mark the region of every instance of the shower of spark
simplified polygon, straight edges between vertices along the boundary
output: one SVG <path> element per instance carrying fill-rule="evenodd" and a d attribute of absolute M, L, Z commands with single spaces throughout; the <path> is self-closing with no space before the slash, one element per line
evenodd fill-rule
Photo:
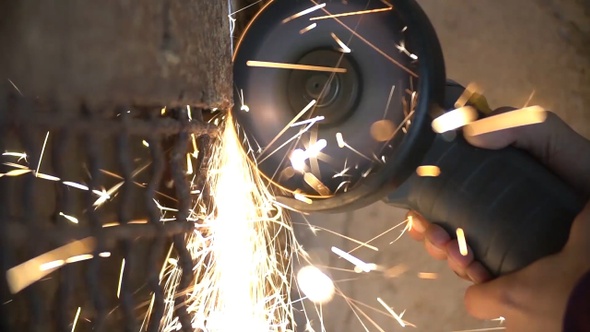
<path fill-rule="evenodd" d="M 296 246 L 293 233 L 281 209 L 273 204 L 274 198 L 245 153 L 237 134 L 232 118 L 228 115 L 223 124 L 223 133 L 213 149 L 207 179 L 211 194 L 211 201 L 207 202 L 202 198 L 196 199 L 194 211 L 207 211 L 207 216 L 198 216 L 204 220 L 187 240 L 187 247 L 195 263 L 193 284 L 188 291 L 188 311 L 192 319 L 193 328 L 209 331 L 284 331 L 292 329 L 293 316 L 290 297 L 291 277 L 291 264 Z M 175 330 L 179 323 L 174 314 L 174 298 L 179 295 L 178 283 L 183 270 L 168 261 L 168 273 L 164 275 L 168 301 L 164 326 L 165 331 Z"/>

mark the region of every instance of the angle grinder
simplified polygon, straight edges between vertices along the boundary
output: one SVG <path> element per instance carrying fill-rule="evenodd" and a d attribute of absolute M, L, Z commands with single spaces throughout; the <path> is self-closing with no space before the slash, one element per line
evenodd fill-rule
<path fill-rule="evenodd" d="M 278 202 L 294 210 L 306 213 L 321 212 L 341 212 L 361 207 L 382 199 L 394 206 L 416 210 L 430 221 L 441 225 L 451 234 L 461 227 L 475 256 L 494 276 L 502 275 L 521 268 L 542 257 L 559 251 L 567 240 L 572 220 L 582 207 L 582 202 L 573 189 L 525 152 L 511 147 L 493 151 L 473 147 L 465 141 L 459 129 L 439 135 L 432 130 L 432 121 L 455 108 L 454 104 L 465 91 L 464 87 L 446 79 L 443 56 L 435 31 L 423 10 L 412 0 L 349 0 L 320 2 L 312 0 L 273 0 L 262 8 L 246 28 L 236 47 L 234 55 L 235 105 L 232 114 L 245 147 L 263 176 L 275 186 Z M 415 171 L 426 164 L 441 172 L 435 176 L 421 176 Z M 487 104 L 480 99 L 468 102 L 481 113 L 487 110 Z"/>

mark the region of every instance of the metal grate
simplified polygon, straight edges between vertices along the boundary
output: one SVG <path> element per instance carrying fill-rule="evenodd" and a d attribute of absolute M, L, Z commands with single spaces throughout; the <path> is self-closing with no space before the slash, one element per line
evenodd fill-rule
<path fill-rule="evenodd" d="M 165 298 L 159 276 L 168 250 L 172 246 L 178 258 L 178 265 L 185 271 L 192 271 L 193 263 L 185 245 L 184 234 L 192 229 L 193 222 L 187 220 L 191 206 L 191 183 L 203 186 L 209 146 L 216 129 L 203 120 L 201 111 L 194 111 L 190 120 L 187 108 L 169 109 L 163 116 L 160 107 L 116 107 L 100 110 L 91 110 L 83 106 L 67 109 L 19 95 L 13 87 L 6 84 L 5 88 L 0 88 L 0 152 L 25 152 L 27 159 L 9 154 L 1 156 L 0 174 L 9 174 L 21 165 L 33 171 L 17 176 L 0 177 L 0 247 L 2 274 L 0 309 L 2 331 L 70 331 L 79 307 L 76 331 L 138 331 L 143 324 L 144 330 L 157 331 L 163 314 Z M 5 271 L 34 257 L 76 240 L 81 240 L 91 236 L 97 242 L 91 259 L 65 265 L 16 294 L 10 294 Z M 191 142 L 191 133 L 197 137 L 200 153 L 194 164 L 195 174 L 188 179 L 186 169 L 186 154 Z M 176 297 L 176 313 L 185 331 L 191 328 L 183 295 Z M 178 209 L 174 221 L 163 222 L 158 204 Z M 112 193 L 107 201 L 99 207 L 94 206 L 100 194 L 110 189 Z M 191 273 L 184 273 L 181 282 L 181 292 L 191 284 Z M 151 314 L 144 323 L 144 315 L 154 296 Z M 87 186 L 87 191 L 67 184 L 73 182 Z M 116 293 L 120 277 L 122 281 L 118 298 Z M 124 274 L 120 275 L 123 258 L 125 262 Z M 117 226 L 104 226 L 117 221 Z M 43 150 L 46 134 L 48 142 Z"/>

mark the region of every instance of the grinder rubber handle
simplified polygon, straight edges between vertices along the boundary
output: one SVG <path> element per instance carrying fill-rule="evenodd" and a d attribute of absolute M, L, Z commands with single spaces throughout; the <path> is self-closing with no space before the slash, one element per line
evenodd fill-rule
<path fill-rule="evenodd" d="M 416 173 L 385 199 L 387 203 L 417 211 L 430 221 L 439 224 L 454 237 L 457 228 L 463 228 L 467 242 L 473 251 L 475 259 L 480 261 L 495 277 L 520 269 L 541 258 L 559 251 L 566 243 L 573 220 L 583 207 L 583 201 L 576 191 L 526 152 L 509 146 L 501 150 L 489 150 L 472 147 L 459 132 L 453 140 L 447 140 L 438 134 L 421 164 L 438 166 L 442 172 L 436 177 L 420 177 Z"/>

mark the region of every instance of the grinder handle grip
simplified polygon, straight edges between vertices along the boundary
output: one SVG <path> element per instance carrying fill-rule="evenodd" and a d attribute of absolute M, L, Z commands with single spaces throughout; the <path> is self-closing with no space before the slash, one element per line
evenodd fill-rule
<path fill-rule="evenodd" d="M 582 208 L 582 200 L 573 189 L 526 152 L 509 146 L 501 150 L 487 150 L 471 146 L 460 134 L 450 142 L 438 134 L 423 161 L 423 165 L 437 165 L 442 172 L 436 177 L 421 177 L 414 173 L 400 188 L 405 197 L 403 205 L 417 211 L 430 221 L 439 224 L 453 236 L 457 228 L 462 228 L 476 260 L 480 261 L 493 275 L 498 276 L 523 268 L 536 260 L 559 251 L 567 241 L 572 221 Z M 400 202 L 397 190 L 385 200 L 394 205 Z"/>
<path fill-rule="evenodd" d="M 453 236 L 457 228 L 462 228 L 475 257 L 496 277 L 523 268 L 536 260 L 559 251 L 566 243 L 573 220 L 583 207 L 583 201 L 576 191 L 525 151 L 510 147 L 499 150 L 487 150 L 471 146 L 460 133 L 451 141 L 438 134 L 422 162 L 423 165 L 437 165 L 441 170 L 441 175 L 432 178 L 420 177 L 415 173 L 400 187 L 385 199 L 388 203 L 417 211 L 430 221 L 439 224 Z M 450 109 L 466 88 L 453 81 L 448 80 L 445 91 L 444 109 Z M 468 102 L 485 114 L 491 110 L 482 94 Z"/>

